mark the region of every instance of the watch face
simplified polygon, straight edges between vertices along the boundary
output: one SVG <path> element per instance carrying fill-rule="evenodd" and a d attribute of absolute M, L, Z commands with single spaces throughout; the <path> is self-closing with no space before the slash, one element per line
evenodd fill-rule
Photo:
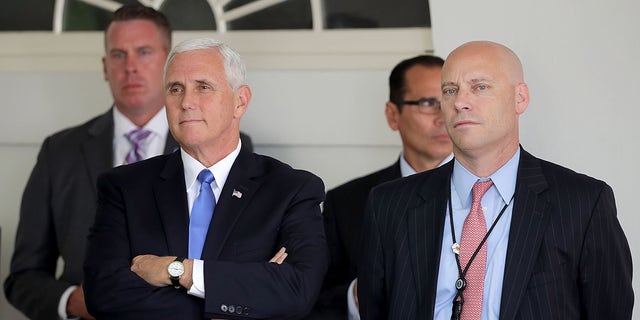
<path fill-rule="evenodd" d="M 184 266 L 182 262 L 176 261 L 174 261 L 170 263 L 168 267 L 168 273 L 173 277 L 177 277 L 181 276 L 184 272 Z"/>

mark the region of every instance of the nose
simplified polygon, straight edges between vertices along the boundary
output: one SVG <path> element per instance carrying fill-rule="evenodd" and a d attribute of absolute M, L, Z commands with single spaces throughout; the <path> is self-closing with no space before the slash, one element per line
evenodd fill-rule
<path fill-rule="evenodd" d="M 137 64 L 138 66 L 137 58 L 132 55 L 128 55 L 126 59 L 126 66 L 125 64 L 126 72 L 129 73 L 136 73 L 137 71 Z"/>
<path fill-rule="evenodd" d="M 195 109 L 195 104 L 196 106 L 194 99 L 192 98 L 192 94 L 191 94 L 187 92 L 189 91 L 185 90 L 181 98 L 181 106 L 183 110 Z"/>
<path fill-rule="evenodd" d="M 459 90 L 454 98 L 454 102 L 453 104 L 454 106 L 457 111 L 461 111 L 470 109 L 471 106 L 469 100 L 469 94 L 466 90 L 460 89 Z"/>
<path fill-rule="evenodd" d="M 442 126 L 444 123 L 442 110 L 439 110 L 441 111 L 437 113 L 434 118 L 434 122 L 436 126 Z"/>

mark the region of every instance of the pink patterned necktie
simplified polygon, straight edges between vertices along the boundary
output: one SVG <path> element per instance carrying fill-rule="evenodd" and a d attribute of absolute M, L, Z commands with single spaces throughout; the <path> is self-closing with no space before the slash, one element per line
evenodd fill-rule
<path fill-rule="evenodd" d="M 145 140 L 148 138 L 151 133 L 151 131 L 141 128 L 137 128 L 124 135 L 131 144 L 131 149 L 126 156 L 124 164 L 128 164 L 136 162 L 145 159 L 145 150 L 146 144 Z"/>
<path fill-rule="evenodd" d="M 486 223 L 481 205 L 481 199 L 487 191 L 493 184 L 491 180 L 486 181 L 477 181 L 474 185 L 472 191 L 472 203 L 470 212 L 465 220 L 462 231 L 460 253 L 460 261 L 462 268 L 466 267 L 468 262 L 475 251 L 486 234 L 487 230 Z M 487 246 L 486 241 L 473 260 L 465 276 L 467 286 L 464 292 L 464 303 L 462 311 L 461 319 L 466 320 L 476 319 L 481 320 L 485 272 L 486 272 Z"/>

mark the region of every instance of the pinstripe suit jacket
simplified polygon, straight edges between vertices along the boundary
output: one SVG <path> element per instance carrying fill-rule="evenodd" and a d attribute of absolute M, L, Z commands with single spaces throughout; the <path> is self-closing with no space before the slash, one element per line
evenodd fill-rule
<path fill-rule="evenodd" d="M 522 149 L 517 176 L 516 193 L 507 252 L 500 311 L 500 320 L 526 319 L 631 319 L 634 298 L 632 287 L 632 261 L 627 240 L 617 219 L 613 191 L 606 183 L 534 157 Z M 454 166 L 451 162 L 437 169 L 384 184 L 374 189 L 370 195 L 364 220 L 362 257 L 359 268 L 359 293 L 361 319 L 429 319 L 433 318 L 449 181 Z"/>

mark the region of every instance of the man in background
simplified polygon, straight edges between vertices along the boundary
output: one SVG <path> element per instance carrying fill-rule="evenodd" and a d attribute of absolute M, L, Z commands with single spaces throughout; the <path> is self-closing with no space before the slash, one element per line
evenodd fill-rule
<path fill-rule="evenodd" d="M 365 176 L 352 180 L 327 192 L 323 213 L 326 233 L 331 255 L 330 265 L 321 295 L 312 315 L 318 319 L 330 317 L 347 318 L 347 308 L 352 315 L 357 315 L 357 301 L 354 288 L 357 288 L 357 264 L 364 211 L 367 195 L 372 188 L 384 182 L 432 169 L 451 160 L 451 142 L 445 130 L 440 112 L 441 91 L 440 86 L 441 69 L 444 62 L 441 58 L 428 55 L 421 55 L 403 61 L 394 67 L 389 77 L 389 100 L 386 104 L 385 113 L 388 124 L 391 129 L 399 132 L 402 142 L 402 151 L 398 160 L 391 166 Z"/>
<path fill-rule="evenodd" d="M 162 72 L 165 60 L 171 47 L 171 26 L 163 14 L 151 8 L 134 5 L 121 7 L 113 15 L 105 31 L 105 55 L 102 59 L 104 78 L 109 84 L 114 102 L 109 110 L 81 125 L 63 130 L 46 138 L 23 194 L 15 247 L 9 276 L 4 283 L 7 300 L 31 319 L 50 319 L 74 317 L 89 318 L 85 305 L 81 282 L 88 230 L 93 223 L 96 209 L 96 182 L 98 175 L 116 166 L 174 151 L 178 146 L 169 133 L 164 107 L 164 93 L 162 81 Z M 56 278 L 57 261 L 60 257 L 64 263 L 60 277 Z M 243 137 L 243 146 L 251 146 L 251 141 Z"/>
<path fill-rule="evenodd" d="M 166 106 L 170 131 L 180 145 L 180 151 L 111 170 L 98 178 L 98 208 L 95 223 L 90 232 L 85 267 L 85 288 L 88 309 L 100 319 L 201 319 L 205 318 L 244 319 L 300 319 L 309 312 L 317 298 L 327 266 L 327 250 L 319 204 L 324 200 L 324 185 L 318 177 L 308 172 L 294 169 L 278 160 L 242 149 L 239 134 L 240 122 L 251 100 L 251 89 L 245 82 L 245 69 L 241 57 L 233 50 L 219 41 L 205 38 L 183 41 L 170 52 L 165 71 Z"/>
<path fill-rule="evenodd" d="M 485 41 L 464 43 L 448 56 L 442 70 L 442 115 L 453 144 L 455 160 L 439 168 L 379 186 L 369 196 L 363 227 L 363 247 L 358 292 L 362 317 L 366 319 L 520 319 L 631 319 L 634 297 L 632 286 L 632 263 L 629 245 L 617 218 L 613 191 L 606 183 L 535 157 L 524 150 L 519 143 L 519 117 L 527 109 L 530 99 L 528 87 L 524 80 L 522 64 L 514 52 L 501 44 Z"/>

